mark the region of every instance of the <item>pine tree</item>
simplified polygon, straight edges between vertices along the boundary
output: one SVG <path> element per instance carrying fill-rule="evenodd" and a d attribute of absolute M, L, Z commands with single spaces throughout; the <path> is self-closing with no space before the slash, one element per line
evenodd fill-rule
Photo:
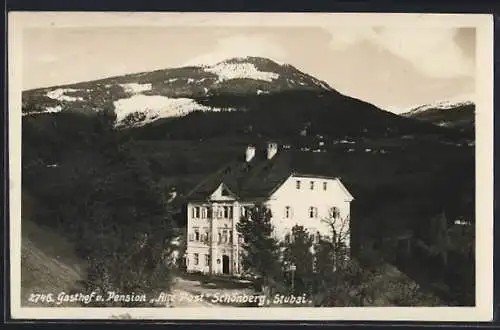
<path fill-rule="evenodd" d="M 262 281 L 262 286 L 265 291 L 277 289 L 282 281 L 282 274 L 280 260 L 280 247 L 277 239 L 273 238 L 273 226 L 271 223 L 271 211 L 263 205 L 259 205 L 250 209 L 247 215 L 242 217 L 237 225 L 237 229 L 242 239 L 242 262 L 243 268 L 257 277 L 257 281 Z"/>
<path fill-rule="evenodd" d="M 306 229 L 302 226 L 296 224 L 292 229 L 291 233 L 283 245 L 284 248 L 283 257 L 285 265 L 285 269 L 288 273 L 290 278 L 292 292 L 296 294 L 301 294 L 310 292 L 312 288 L 314 264 L 313 247 L 313 239 Z M 290 266 L 294 266 L 294 270 L 290 270 Z"/>

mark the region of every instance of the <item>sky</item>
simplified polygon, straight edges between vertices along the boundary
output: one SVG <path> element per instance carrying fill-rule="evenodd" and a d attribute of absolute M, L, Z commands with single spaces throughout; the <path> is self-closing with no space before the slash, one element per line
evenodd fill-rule
<path fill-rule="evenodd" d="M 386 26 L 346 27 L 332 26 L 328 27 L 302 26 L 253 27 L 169 26 L 129 26 L 125 27 L 57 27 L 27 28 L 23 33 L 23 90 L 91 80 L 130 73 L 187 65 L 208 64 L 236 56 L 260 56 L 291 64 L 300 70 L 327 82 L 330 86 L 342 93 L 371 103 L 383 109 L 398 113 L 403 112 L 414 106 L 449 99 L 473 98 L 475 86 L 476 48 L 476 32 L 474 28 L 438 27 L 392 27 Z"/>

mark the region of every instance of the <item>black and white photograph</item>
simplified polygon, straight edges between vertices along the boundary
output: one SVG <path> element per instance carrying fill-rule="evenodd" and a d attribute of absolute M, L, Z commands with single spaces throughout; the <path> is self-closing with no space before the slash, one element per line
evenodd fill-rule
<path fill-rule="evenodd" d="M 188 13 L 20 12 L 9 14 L 9 116 L 11 308 L 13 318 L 87 319 L 368 320 L 476 321 L 492 319 L 493 188 L 493 17 L 479 14 Z"/>

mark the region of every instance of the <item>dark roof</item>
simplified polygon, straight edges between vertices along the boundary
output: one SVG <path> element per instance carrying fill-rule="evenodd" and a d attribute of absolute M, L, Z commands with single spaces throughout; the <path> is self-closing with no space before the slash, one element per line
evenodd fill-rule
<path fill-rule="evenodd" d="M 302 152 L 286 150 L 281 150 L 270 160 L 258 154 L 249 162 L 239 159 L 228 163 L 224 166 L 201 182 L 188 193 L 186 197 L 187 200 L 205 200 L 223 183 L 229 190 L 237 195 L 242 199 L 254 200 L 267 197 L 273 193 L 291 174 L 306 175 L 317 177 L 333 178 L 337 177 L 326 171 L 330 167 L 325 165 L 329 160 L 326 154 L 313 154 L 309 152 Z"/>

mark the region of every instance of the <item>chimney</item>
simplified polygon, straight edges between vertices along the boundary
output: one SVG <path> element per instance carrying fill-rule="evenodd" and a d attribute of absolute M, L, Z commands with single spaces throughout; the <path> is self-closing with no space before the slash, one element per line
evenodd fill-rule
<path fill-rule="evenodd" d="M 278 149 L 278 147 L 276 143 L 271 143 L 270 141 L 267 146 L 267 158 L 268 160 L 272 158 L 277 153 Z"/>
<path fill-rule="evenodd" d="M 247 162 L 249 162 L 254 158 L 255 154 L 255 147 L 254 147 L 250 145 L 246 147 L 245 160 Z"/>

